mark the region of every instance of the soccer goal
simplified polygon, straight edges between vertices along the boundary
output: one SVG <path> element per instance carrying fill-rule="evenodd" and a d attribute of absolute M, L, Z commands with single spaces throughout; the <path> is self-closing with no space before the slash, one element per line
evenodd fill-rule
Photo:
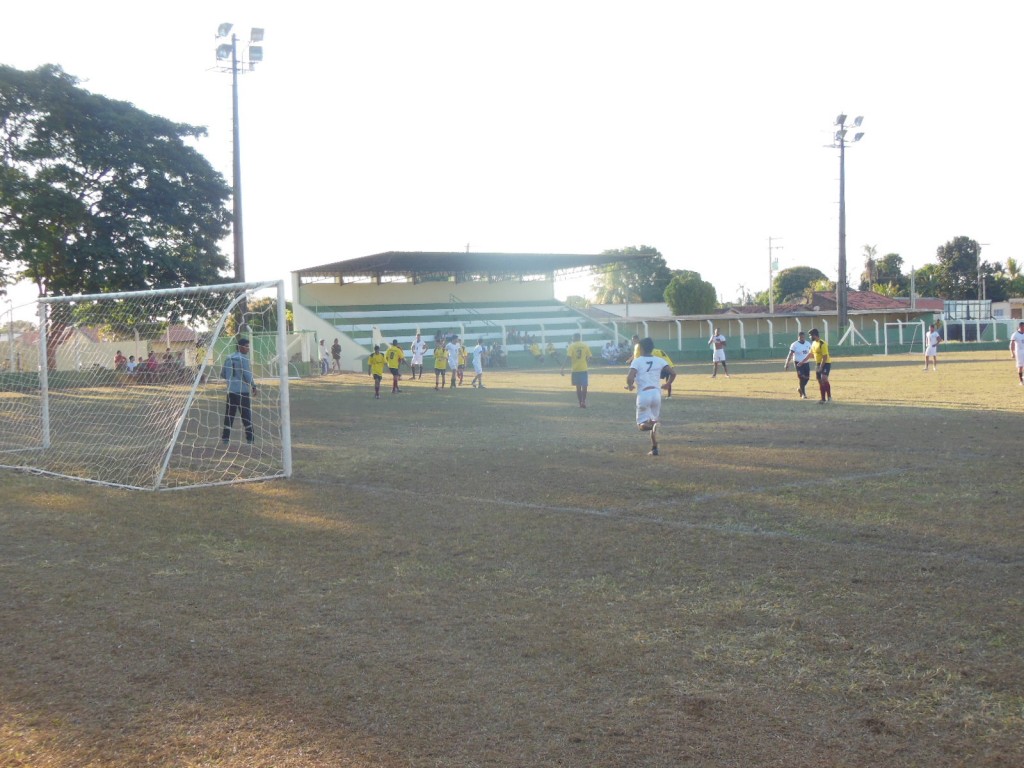
<path fill-rule="evenodd" d="M 913 353 L 923 354 L 925 350 L 925 321 L 913 321 L 911 322 L 890 322 L 884 324 L 884 354 Z"/>
<path fill-rule="evenodd" d="M 132 489 L 169 489 L 242 482 L 291 476 L 291 457 L 285 305 L 283 281 L 148 291 L 44 298 L 38 303 L 38 331 L 22 335 L 16 367 L 0 368 L 0 466 Z M 235 412 L 227 442 L 223 439 L 227 410 L 227 385 L 221 371 L 242 335 L 250 340 L 249 361 L 257 391 L 251 395 L 251 430 L 247 430 Z"/>

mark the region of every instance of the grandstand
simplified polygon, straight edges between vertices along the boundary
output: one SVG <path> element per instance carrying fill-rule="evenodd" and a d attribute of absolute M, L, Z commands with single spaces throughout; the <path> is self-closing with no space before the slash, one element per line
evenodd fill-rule
<path fill-rule="evenodd" d="M 465 338 L 501 342 L 513 351 L 528 338 L 561 348 L 578 332 L 591 346 L 601 346 L 616 333 L 610 328 L 554 299 L 555 279 L 576 273 L 589 272 L 593 266 L 622 261 L 622 256 L 559 254 L 511 254 L 388 252 L 293 272 L 293 313 L 297 330 L 313 331 L 321 338 L 339 338 L 344 359 L 359 361 L 371 352 L 374 343 L 395 338 L 406 348 L 418 331 L 429 343 L 438 334 L 456 333 Z"/>

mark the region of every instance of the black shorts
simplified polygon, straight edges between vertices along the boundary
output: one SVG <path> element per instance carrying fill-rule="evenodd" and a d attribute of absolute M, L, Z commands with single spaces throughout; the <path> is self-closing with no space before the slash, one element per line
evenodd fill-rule
<path fill-rule="evenodd" d="M 816 370 L 816 379 L 820 380 L 823 376 L 827 378 L 829 376 L 831 367 L 831 363 L 822 363 Z"/>
<path fill-rule="evenodd" d="M 810 375 L 810 363 L 806 362 L 808 363 L 796 364 L 796 371 L 799 377 L 809 379 Z"/>
<path fill-rule="evenodd" d="M 390 368 L 389 366 L 389 370 L 392 375 L 396 377 L 398 376 L 400 372 L 399 368 Z"/>

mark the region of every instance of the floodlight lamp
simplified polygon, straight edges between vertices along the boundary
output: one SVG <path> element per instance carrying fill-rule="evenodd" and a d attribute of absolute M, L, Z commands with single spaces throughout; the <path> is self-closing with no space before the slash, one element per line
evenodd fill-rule
<path fill-rule="evenodd" d="M 222 44 L 217 47 L 216 54 L 217 59 L 223 61 L 231 58 L 232 52 L 232 45 L 228 44 Z"/>
<path fill-rule="evenodd" d="M 856 133 L 853 139 L 854 142 L 861 140 L 861 138 L 866 134 L 863 132 L 860 132 Z"/>
<path fill-rule="evenodd" d="M 223 23 L 218 26 L 217 37 L 226 37 L 231 31 L 233 27 L 233 23 Z"/>
<path fill-rule="evenodd" d="M 835 125 L 841 126 L 845 123 L 847 115 L 841 113 L 837 117 L 835 121 Z"/>
<path fill-rule="evenodd" d="M 249 58 L 251 62 L 256 63 L 263 61 L 263 46 L 249 46 Z"/>
<path fill-rule="evenodd" d="M 863 118 L 864 120 L 863 116 L 859 116 L 855 118 L 853 125 L 854 127 L 858 127 L 862 124 Z"/>
<path fill-rule="evenodd" d="M 255 28 L 255 27 L 251 29 L 250 42 L 262 42 L 264 38 L 264 28 Z"/>
<path fill-rule="evenodd" d="M 835 142 L 842 142 L 845 137 L 846 133 L 846 129 L 842 129 L 837 131 L 835 135 Z"/>

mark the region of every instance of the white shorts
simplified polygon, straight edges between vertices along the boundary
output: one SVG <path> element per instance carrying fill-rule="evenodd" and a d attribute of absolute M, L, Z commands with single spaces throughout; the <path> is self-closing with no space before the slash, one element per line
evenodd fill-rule
<path fill-rule="evenodd" d="M 937 357 L 937 346 L 928 346 L 925 352 L 925 357 Z"/>
<path fill-rule="evenodd" d="M 424 358 L 423 354 L 413 354 L 411 365 L 423 365 L 423 358 Z"/>
<path fill-rule="evenodd" d="M 647 390 L 638 392 L 636 399 L 636 419 L 638 425 L 651 421 L 657 422 L 660 416 L 661 399 L 661 391 L 657 388 Z"/>
<path fill-rule="evenodd" d="M 1024 349 L 1020 348 L 1024 345 L 1018 345 L 1016 353 L 1016 364 L 1018 368 L 1024 367 Z"/>
<path fill-rule="evenodd" d="M 477 374 L 482 374 L 483 369 L 481 361 L 474 361 L 473 364 L 474 372 Z"/>
<path fill-rule="evenodd" d="M 726 352 L 724 348 L 714 350 L 713 355 L 713 362 L 726 362 Z"/>

